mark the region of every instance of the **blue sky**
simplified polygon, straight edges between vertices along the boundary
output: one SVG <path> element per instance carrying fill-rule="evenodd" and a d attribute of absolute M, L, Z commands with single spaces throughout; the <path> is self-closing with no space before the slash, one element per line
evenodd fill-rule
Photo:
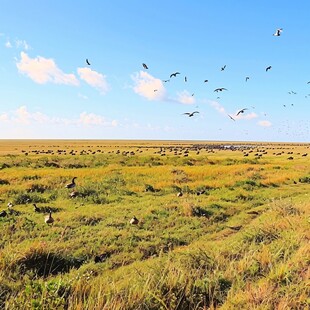
<path fill-rule="evenodd" d="M 0 22 L 0 139 L 16 138 L 51 139 L 140 139 L 310 142 L 310 82 L 310 22 L 309 18 L 310 4 L 309 0 L 291 1 L 191 1 L 187 0 L 129 1 L 64 1 L 54 0 L 38 1 L 6 0 L 1 3 Z M 277 28 L 284 28 L 280 36 L 273 36 Z M 192 118 L 182 113 L 198 111 Z M 213 92 L 217 87 L 228 89 L 221 92 Z M 169 78 L 173 72 L 181 72 L 175 77 Z M 237 111 L 248 108 L 237 116 Z M 147 64 L 148 69 L 143 68 L 142 63 Z M 273 67 L 266 72 L 268 66 Z"/>

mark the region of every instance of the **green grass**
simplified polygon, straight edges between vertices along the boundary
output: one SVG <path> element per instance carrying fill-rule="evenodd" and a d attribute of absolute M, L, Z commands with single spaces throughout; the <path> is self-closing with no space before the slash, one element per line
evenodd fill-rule
<path fill-rule="evenodd" d="M 310 145 L 269 144 L 243 144 L 253 150 L 246 159 L 241 150 L 222 149 L 223 143 L 212 143 L 124 141 L 39 141 L 1 141 L 0 146 L 0 199 L 7 216 L 0 218 L 2 237 L 0 241 L 0 307 L 10 309 L 225 309 L 309 309 L 309 262 L 310 258 L 309 233 L 309 195 L 310 163 L 304 155 Z M 70 198 L 70 191 L 64 187 L 76 175 L 78 197 Z M 47 209 L 52 209 L 55 222 L 49 226 L 44 221 Z M 133 215 L 139 219 L 138 226 L 130 226 L 129 221 Z M 294 160 L 286 160 L 290 151 L 294 151 Z M 34 213 L 33 203 L 43 211 Z M 10 211 L 6 206 L 8 202 L 15 204 Z M 257 153 L 268 152 L 260 158 L 255 158 Z M 59 149 L 67 153 L 56 154 Z M 176 197 L 181 190 L 184 196 Z M 70 155 L 72 149 L 77 155 Z M 189 156 L 184 156 L 186 148 Z"/>

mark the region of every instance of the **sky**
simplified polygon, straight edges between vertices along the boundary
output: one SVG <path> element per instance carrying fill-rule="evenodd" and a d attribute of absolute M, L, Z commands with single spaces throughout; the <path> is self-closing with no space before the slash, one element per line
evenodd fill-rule
<path fill-rule="evenodd" d="M 120 139 L 241 141 L 310 142 L 310 0 L 288 1 L 261 0 L 257 1 L 226 0 L 218 1 L 163 0 L 149 1 L 135 0 L 127 1 L 119 0 L 67 1 L 53 0 L 1 0 L 0 27 L 0 139 Z M 282 28 L 281 36 L 275 36 L 276 30 Z M 199 112 L 190 117 L 185 113 Z M 216 92 L 219 87 L 225 90 Z"/>

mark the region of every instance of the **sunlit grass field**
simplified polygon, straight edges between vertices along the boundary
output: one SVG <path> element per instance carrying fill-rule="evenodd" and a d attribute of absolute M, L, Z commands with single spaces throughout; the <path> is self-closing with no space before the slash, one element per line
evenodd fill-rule
<path fill-rule="evenodd" d="M 310 201 L 310 144 L 183 141 L 17 140 L 1 140 L 0 145 L 0 199 L 1 203 L 0 214 L 0 307 L 6 309 L 229 309 L 310 309 L 309 263 L 310 259 Z M 50 209 L 55 221 L 47 225 L 44 220 Z M 64 186 L 77 176 L 73 190 Z M 139 221 L 138 225 L 129 224 L 134 215 Z"/>

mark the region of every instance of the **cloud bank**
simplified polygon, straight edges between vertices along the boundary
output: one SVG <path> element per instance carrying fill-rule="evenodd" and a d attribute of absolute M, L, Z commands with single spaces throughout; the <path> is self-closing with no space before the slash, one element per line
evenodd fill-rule
<path fill-rule="evenodd" d="M 166 96 L 166 91 L 163 85 L 163 82 L 159 79 L 154 77 L 148 73 L 144 71 L 140 71 L 140 72 L 136 74 L 131 76 L 132 80 L 135 82 L 135 86 L 133 88 L 134 92 L 143 97 L 151 101 L 154 100 L 161 100 L 165 98 Z"/>
<path fill-rule="evenodd" d="M 74 74 L 67 74 L 58 68 L 56 64 L 53 59 L 49 59 L 39 56 L 35 58 L 30 58 L 25 52 L 21 52 L 21 57 L 20 61 L 16 63 L 16 65 L 20 73 L 25 74 L 35 82 L 41 84 L 45 84 L 49 82 L 57 84 L 61 84 L 77 86 L 79 85 L 79 81 L 77 79 Z"/>
<path fill-rule="evenodd" d="M 65 118 L 51 117 L 47 115 L 40 112 L 29 112 L 26 106 L 22 106 L 17 109 L 13 111 L 7 112 L 0 114 L 0 121 L 3 121 L 3 123 L 20 124 L 24 125 L 41 124 L 75 125 L 82 126 L 94 126 L 115 127 L 119 124 L 116 120 L 108 121 L 104 116 L 92 113 L 83 112 L 76 118 L 71 119 Z"/>
<path fill-rule="evenodd" d="M 89 68 L 83 67 L 85 68 L 78 68 L 78 73 L 80 78 L 86 82 L 88 84 L 96 89 L 102 94 L 106 94 L 109 90 L 109 86 L 106 80 L 106 76 L 103 75 Z"/>

